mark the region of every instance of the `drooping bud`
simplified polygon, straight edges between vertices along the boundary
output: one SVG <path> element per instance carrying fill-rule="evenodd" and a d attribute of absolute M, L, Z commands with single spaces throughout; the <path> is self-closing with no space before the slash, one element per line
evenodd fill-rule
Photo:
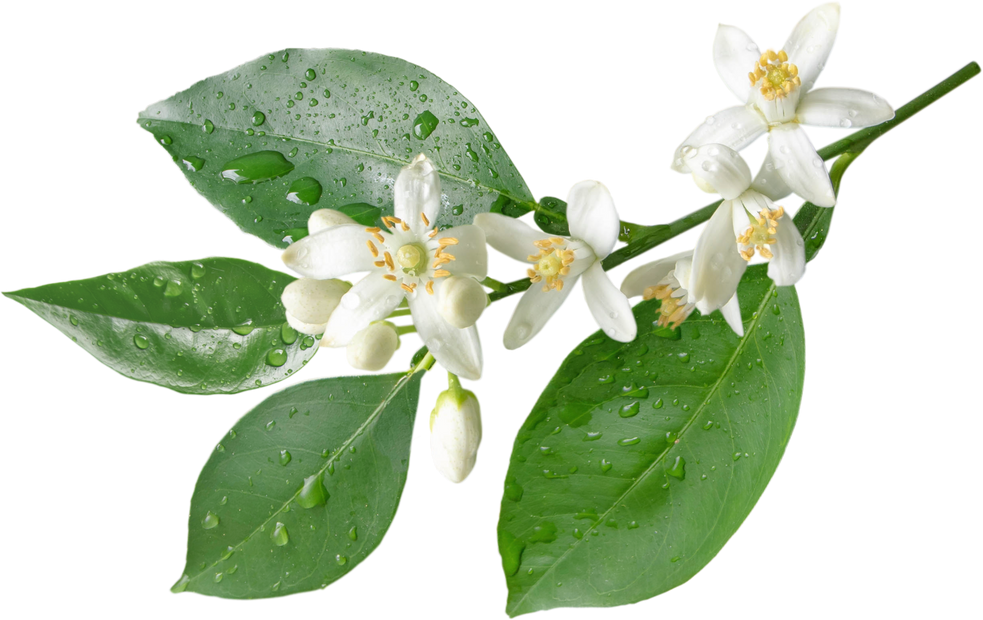
<path fill-rule="evenodd" d="M 463 329 L 474 325 L 488 304 L 488 297 L 483 287 L 474 279 L 469 277 L 451 276 L 442 282 L 438 297 L 438 310 L 443 318 L 456 328 Z"/>
<path fill-rule="evenodd" d="M 313 212 L 310 216 L 308 222 L 308 232 L 312 235 L 331 227 L 342 225 L 349 225 L 353 224 L 357 225 L 356 221 L 347 215 L 335 209 L 320 209 Z"/>
<path fill-rule="evenodd" d="M 382 321 L 370 325 L 357 333 L 347 345 L 347 358 L 350 365 L 355 368 L 363 370 L 374 371 L 381 370 L 389 361 L 399 346 L 399 338 L 395 326 L 387 321 Z"/>
<path fill-rule="evenodd" d="M 450 388 L 439 395 L 430 419 L 431 439 L 431 452 L 436 469 L 448 479 L 456 483 L 463 481 L 474 467 L 481 436 L 480 406 L 477 399 L 473 393 L 463 389 L 455 376 L 450 374 Z"/>
<path fill-rule="evenodd" d="M 283 291 L 281 299 L 286 311 L 286 318 L 291 327 L 302 333 L 315 335 L 323 333 L 331 314 L 339 303 L 341 298 L 351 287 L 350 283 L 339 280 L 318 280 L 307 278 L 301 278 L 287 285 Z"/>

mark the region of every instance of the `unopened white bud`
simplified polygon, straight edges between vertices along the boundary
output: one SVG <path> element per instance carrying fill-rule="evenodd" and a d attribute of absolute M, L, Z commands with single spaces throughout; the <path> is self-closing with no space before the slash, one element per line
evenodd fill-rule
<path fill-rule="evenodd" d="M 480 407 L 477 399 L 472 392 L 463 389 L 452 374 L 452 387 L 440 394 L 430 419 L 431 439 L 431 452 L 436 469 L 448 479 L 456 483 L 463 481 L 473 469 L 481 439 Z"/>
<path fill-rule="evenodd" d="M 372 324 L 357 333 L 347 345 L 347 358 L 350 365 L 355 368 L 363 370 L 374 371 L 381 370 L 390 360 L 392 356 L 399 346 L 399 337 L 393 324 L 385 321 Z"/>
<path fill-rule="evenodd" d="M 351 288 L 352 284 L 339 280 L 319 280 L 307 278 L 301 278 L 287 285 L 282 294 L 281 299 L 286 311 L 286 318 L 291 327 L 302 333 L 314 335 L 323 333 L 331 314 L 338 305 L 342 296 Z"/>
<path fill-rule="evenodd" d="M 488 297 L 483 287 L 475 280 L 469 277 L 451 276 L 441 283 L 438 296 L 438 311 L 445 320 L 456 328 L 463 329 L 475 324 L 488 304 Z"/>
<path fill-rule="evenodd" d="M 323 230 L 336 226 L 349 224 L 357 224 L 357 222 L 346 214 L 334 209 L 320 209 L 313 212 L 310 216 L 308 222 L 308 232 L 312 235 Z"/>

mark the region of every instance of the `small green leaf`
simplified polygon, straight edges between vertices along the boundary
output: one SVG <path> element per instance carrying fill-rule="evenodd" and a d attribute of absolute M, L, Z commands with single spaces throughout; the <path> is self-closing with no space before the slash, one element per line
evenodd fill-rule
<path fill-rule="evenodd" d="M 678 339 L 666 339 L 654 323 L 657 301 L 644 302 L 634 307 L 640 335 L 631 343 L 616 342 L 598 333 L 579 345 L 563 363 L 518 433 L 506 479 L 497 536 L 509 593 L 506 611 L 513 616 L 556 607 L 615 606 L 647 599 L 686 582 L 714 557 L 749 513 L 777 467 L 796 421 L 804 372 L 804 336 L 794 287 L 774 287 L 763 266 L 749 268 L 739 289 L 746 336 L 739 339 L 717 312 L 706 318 L 695 313 L 677 329 Z"/>
<path fill-rule="evenodd" d="M 247 599 L 273 597 L 322 588 L 348 573 L 379 545 L 394 516 L 406 478 L 413 424 L 419 393 L 419 375 L 399 374 L 333 378 L 302 383 L 272 395 L 239 420 L 214 451 L 199 476 L 191 504 L 186 568 L 172 590 L 197 592 L 227 598 Z M 294 455 L 284 466 L 281 453 Z"/>
<path fill-rule="evenodd" d="M 250 262 L 227 258 L 209 258 L 198 261 L 152 263 L 126 271 L 78 281 L 64 282 L 4 294 L 21 303 L 66 334 L 97 359 L 127 377 L 160 385 L 180 392 L 200 394 L 233 393 L 268 385 L 284 379 L 304 366 L 317 350 L 315 338 L 300 338 L 287 324 L 280 298 L 284 287 L 295 278 Z"/>
<path fill-rule="evenodd" d="M 421 151 L 429 156 L 440 173 L 444 204 L 435 224 L 442 226 L 470 223 L 476 213 L 490 211 L 495 204 L 515 204 L 517 213 L 531 210 L 535 200 L 485 119 L 459 91 L 425 69 L 397 58 L 358 51 L 335 49 L 291 49 L 270 54 L 197 83 L 186 90 L 147 108 L 137 120 L 168 152 L 192 186 L 244 230 L 282 248 L 299 236 L 285 232 L 305 229 L 312 210 L 362 203 L 387 215 L 393 214 L 393 182 L 402 167 Z"/>
<path fill-rule="evenodd" d="M 567 203 L 557 198 L 549 197 L 543 197 L 537 206 L 534 215 L 534 220 L 539 227 L 545 232 L 556 235 L 569 236 L 570 234 L 566 216 Z"/>

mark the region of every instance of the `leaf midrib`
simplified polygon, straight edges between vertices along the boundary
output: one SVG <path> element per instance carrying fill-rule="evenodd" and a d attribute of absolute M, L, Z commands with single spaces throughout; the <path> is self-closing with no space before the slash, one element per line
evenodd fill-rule
<path fill-rule="evenodd" d="M 515 604 L 507 607 L 507 611 L 511 617 L 522 605 L 529 596 L 544 580 L 571 552 L 575 551 L 586 537 L 599 523 L 603 523 L 608 515 L 619 505 L 660 465 L 673 446 L 671 445 L 653 460 L 652 464 L 635 479 L 631 484 L 596 521 L 592 520 L 591 524 L 584 530 L 584 537 L 575 540 L 559 558 L 550 565 Z M 698 418 L 710 400 L 722 384 L 724 379 L 730 372 L 739 356 L 743 351 L 747 343 L 752 340 L 752 335 L 763 315 L 763 311 L 771 297 L 776 287 L 773 281 L 764 294 L 761 303 L 749 323 L 749 328 L 745 330 L 745 335 L 737 347 L 718 378 L 691 417 L 679 432 L 677 436 L 681 438 Z"/>
<path fill-rule="evenodd" d="M 414 378 L 415 373 L 411 371 L 400 378 L 390 391 L 386 397 L 366 419 L 334 453 L 328 459 L 322 468 L 311 475 L 323 475 L 337 459 L 381 414 L 397 395 Z M 260 532 L 292 502 L 298 498 L 303 485 L 274 512 L 241 541 L 234 545 L 233 552 L 239 551 L 242 546 Z M 204 569 L 192 576 L 189 575 L 188 585 L 206 573 L 208 569 L 216 566 L 223 561 L 221 557 Z"/>

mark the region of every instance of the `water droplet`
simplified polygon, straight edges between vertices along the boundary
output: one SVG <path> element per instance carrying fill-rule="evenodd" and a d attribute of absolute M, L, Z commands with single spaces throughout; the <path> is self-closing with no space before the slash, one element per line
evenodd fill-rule
<path fill-rule="evenodd" d="M 330 497 L 323 483 L 323 473 L 320 472 L 304 479 L 303 485 L 297 497 L 297 503 L 303 508 L 308 509 L 324 505 Z"/>
<path fill-rule="evenodd" d="M 351 310 L 356 308 L 361 304 L 361 299 L 357 293 L 351 290 L 341 297 L 341 305 L 345 308 Z"/>
<path fill-rule="evenodd" d="M 417 81 L 410 81 L 409 86 L 409 87 L 411 91 L 415 91 L 418 89 L 419 85 Z"/>
<path fill-rule="evenodd" d="M 292 459 L 290 452 L 285 449 L 281 449 L 279 453 L 279 463 L 283 466 L 287 466 Z"/>
<path fill-rule="evenodd" d="M 277 348 L 268 352 L 266 359 L 266 364 L 275 367 L 281 367 L 288 361 L 288 355 L 285 350 L 281 348 Z"/>
<path fill-rule="evenodd" d="M 167 135 L 163 135 L 159 140 L 162 145 L 171 145 L 173 141 L 171 137 Z"/>
<path fill-rule="evenodd" d="M 705 122 L 708 125 L 712 125 L 714 124 L 716 120 L 714 116 L 710 116 L 706 117 Z"/>
<path fill-rule="evenodd" d="M 201 170 L 205 164 L 205 160 L 199 157 L 192 155 L 187 155 L 181 160 L 187 171 L 196 172 Z"/>
<path fill-rule="evenodd" d="M 622 407 L 619 412 L 620 417 L 626 418 L 635 416 L 639 413 L 640 409 L 640 402 L 636 401 Z"/>
<path fill-rule="evenodd" d="M 640 441 L 640 437 L 632 437 L 630 438 L 624 438 L 617 441 L 618 445 L 623 446 L 637 445 Z"/>
<path fill-rule="evenodd" d="M 335 560 L 336 558 L 336 562 L 339 566 L 343 565 L 347 563 L 347 557 L 343 555 L 339 554 L 337 554 Z"/>
<path fill-rule="evenodd" d="M 607 460 L 602 458 L 600 462 L 600 467 L 602 472 L 607 472 L 613 467 L 613 463 Z"/>
<path fill-rule="evenodd" d="M 588 431 L 584 437 L 582 441 L 595 441 L 601 438 L 603 433 L 600 431 Z"/>
<path fill-rule="evenodd" d="M 196 262 L 192 263 L 191 272 L 191 277 L 196 280 L 200 279 L 204 276 L 206 272 L 206 268 L 201 262 Z"/>
<path fill-rule="evenodd" d="M 254 328 L 251 319 L 245 323 L 234 327 L 232 329 L 233 332 L 239 335 L 247 335 L 252 332 Z"/>
<path fill-rule="evenodd" d="M 310 68 L 308 68 L 305 72 L 305 76 L 307 80 L 313 81 L 316 77 L 316 73 L 314 69 Z"/>
<path fill-rule="evenodd" d="M 271 420 L 271 421 L 267 423 L 265 427 L 267 431 L 272 431 L 274 427 L 275 429 L 276 424 L 275 420 Z"/>
<path fill-rule="evenodd" d="M 735 452 L 732 456 L 733 461 L 737 461 L 741 458 L 742 454 L 739 450 L 738 452 Z"/>
<path fill-rule="evenodd" d="M 428 110 L 418 114 L 413 123 L 413 133 L 416 138 L 420 140 L 424 140 L 428 138 L 438 126 L 439 120 Z"/>
<path fill-rule="evenodd" d="M 517 502 L 521 500 L 524 490 L 514 477 L 510 477 L 507 478 L 504 489 L 504 496 L 512 501 Z"/>
<path fill-rule="evenodd" d="M 220 175 L 223 178 L 239 184 L 265 182 L 286 175 L 294 169 L 294 165 L 290 162 L 278 151 L 259 151 L 231 160 L 224 165 Z"/>
<path fill-rule="evenodd" d="M 271 539 L 276 546 L 285 546 L 289 541 L 289 536 L 285 525 L 281 522 L 277 522 L 271 532 Z"/>
<path fill-rule="evenodd" d="M 178 280 L 168 280 L 163 293 L 165 297 L 175 297 L 180 296 L 183 291 L 183 287 L 182 283 Z"/>
<path fill-rule="evenodd" d="M 260 126 L 264 124 L 266 119 L 265 114 L 260 111 L 256 111 L 252 116 L 251 121 L 254 126 Z"/>
<path fill-rule="evenodd" d="M 680 556 L 676 556 L 672 558 L 669 560 L 673 563 L 674 563 L 680 560 Z"/>
<path fill-rule="evenodd" d="M 681 456 L 677 456 L 675 459 L 671 468 L 667 470 L 667 474 L 681 480 L 685 479 L 685 459 Z"/>
<path fill-rule="evenodd" d="M 210 511 L 207 511 L 201 522 L 203 528 L 207 530 L 217 527 L 219 524 L 219 517 Z"/>
<path fill-rule="evenodd" d="M 353 541 L 357 541 L 358 537 L 357 530 L 357 526 L 352 526 L 349 531 L 348 534 L 349 539 Z"/>
<path fill-rule="evenodd" d="M 144 350 L 148 348 L 149 342 L 147 338 L 141 334 L 136 334 L 133 339 L 135 346 L 139 349 Z"/>
<path fill-rule="evenodd" d="M 655 409 L 659 409 L 663 407 L 663 402 L 662 398 L 660 398 L 655 402 L 653 404 L 653 408 Z"/>
<path fill-rule="evenodd" d="M 285 199 L 294 203 L 308 206 L 316 204 L 320 199 L 323 190 L 321 184 L 315 179 L 311 177 L 303 177 L 292 181 Z"/>
<path fill-rule="evenodd" d="M 77 317 L 73 315 L 70 315 L 69 319 L 72 326 L 78 326 L 79 322 Z"/>

